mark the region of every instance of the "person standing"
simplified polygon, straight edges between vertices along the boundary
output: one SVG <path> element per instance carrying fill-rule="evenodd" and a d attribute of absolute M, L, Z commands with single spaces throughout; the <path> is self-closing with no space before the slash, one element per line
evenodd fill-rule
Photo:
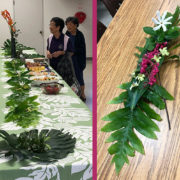
<path fill-rule="evenodd" d="M 84 36 L 82 32 L 78 30 L 79 22 L 77 18 L 75 17 L 68 17 L 65 22 L 67 27 L 66 35 L 67 35 L 70 37 L 74 51 L 72 58 L 74 68 L 76 76 L 77 79 L 81 87 L 81 89 L 82 93 L 80 98 L 85 102 L 86 101 L 85 90 L 85 85 L 83 76 L 83 72 L 86 66 L 86 47 L 85 40 Z"/>
<path fill-rule="evenodd" d="M 50 61 L 50 66 L 57 72 L 58 63 L 60 62 L 62 58 L 66 51 L 74 53 L 72 52 L 74 51 L 73 49 L 71 41 L 69 37 L 62 32 L 64 28 L 65 25 L 64 20 L 58 17 L 53 17 L 50 22 L 49 29 L 50 27 L 50 32 L 52 33 L 47 40 L 47 57 Z M 66 46 L 66 48 L 63 47 Z"/>

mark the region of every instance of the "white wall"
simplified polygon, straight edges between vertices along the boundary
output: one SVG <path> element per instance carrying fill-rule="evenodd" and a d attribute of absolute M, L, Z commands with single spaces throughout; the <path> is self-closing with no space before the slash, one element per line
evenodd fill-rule
<path fill-rule="evenodd" d="M 9 27 L 7 23 L 3 17 L 1 15 L 0 13 L 0 46 L 0 47 L 2 46 L 4 41 L 8 38 L 10 39 L 11 36 L 10 35 Z M 12 19 L 13 17 L 13 0 L 0 0 L 0 12 L 1 14 L 1 11 L 8 10 L 10 12 Z"/>
<path fill-rule="evenodd" d="M 92 0 L 43 0 L 44 4 L 44 27 L 43 25 L 44 31 L 44 52 L 46 49 L 47 43 L 47 39 L 50 33 L 49 30 L 49 25 L 51 18 L 57 16 L 62 18 L 65 19 L 70 16 L 73 16 L 76 12 L 81 11 L 85 12 L 87 16 L 85 21 L 79 26 L 79 30 L 82 31 L 85 37 L 86 43 L 87 57 L 92 57 Z M 2 45 L 4 41 L 8 38 L 10 38 L 10 33 L 8 28 L 9 28 L 6 22 L 1 15 L 0 20 L 0 46 Z M 7 9 L 11 14 L 13 19 L 13 0 L 0 0 L 0 11 Z M 21 42 L 25 45 L 30 46 L 36 37 L 30 37 L 29 35 L 29 40 L 25 40 L 24 39 L 25 43 L 21 37 Z M 20 15 L 22 12 L 22 16 L 28 16 L 28 18 L 37 18 L 32 15 L 36 13 L 27 14 L 23 14 L 23 7 L 16 9 Z M 38 21 L 34 20 L 34 24 L 32 24 L 31 23 L 32 29 L 34 25 L 35 27 L 37 22 Z M 27 18 L 24 17 L 21 21 Z M 64 33 L 66 30 L 66 28 L 64 28 Z M 14 1 L 18 3 L 18 0 Z M 18 23 L 18 18 L 17 20 L 17 25 Z M 36 1 L 40 1 L 42 0 L 38 0 Z M 27 41 L 29 41 L 28 45 Z M 22 23 L 25 24 L 26 22 Z"/>
<path fill-rule="evenodd" d="M 35 48 L 36 50 L 39 54 L 43 54 L 44 52 L 43 43 L 44 45 L 44 38 L 42 34 L 39 32 L 42 31 L 44 29 L 43 24 L 43 9 L 42 11 L 43 5 L 43 0 L 15 0 L 15 4 L 14 11 L 15 14 L 16 28 L 21 30 L 18 36 L 18 42 L 23 44 L 24 45 Z"/>
<path fill-rule="evenodd" d="M 51 18 L 57 16 L 62 18 L 65 19 L 70 16 L 73 16 L 76 12 L 81 11 L 85 12 L 87 16 L 85 21 L 81 24 L 79 26 L 79 30 L 83 32 L 84 36 L 85 36 L 86 44 L 87 57 L 92 57 L 92 0 L 44 0 L 44 33 L 45 41 L 44 39 L 45 45 L 46 48 L 47 44 L 47 39 L 50 33 L 49 30 L 49 25 Z M 64 28 L 64 33 L 66 30 L 66 28 Z"/>

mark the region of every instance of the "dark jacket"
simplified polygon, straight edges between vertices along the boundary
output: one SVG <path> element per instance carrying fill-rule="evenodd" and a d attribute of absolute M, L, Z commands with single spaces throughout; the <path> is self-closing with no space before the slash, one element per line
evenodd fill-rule
<path fill-rule="evenodd" d="M 86 48 L 85 39 L 83 33 L 77 29 L 76 35 L 75 38 L 75 44 L 74 55 L 77 57 L 79 66 L 81 70 L 84 70 L 86 66 Z M 69 33 L 67 30 L 66 35 L 70 36 L 70 31 Z"/>

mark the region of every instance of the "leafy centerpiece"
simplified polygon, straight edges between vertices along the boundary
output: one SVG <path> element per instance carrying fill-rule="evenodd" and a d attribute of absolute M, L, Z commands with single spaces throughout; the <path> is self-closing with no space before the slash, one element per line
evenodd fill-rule
<path fill-rule="evenodd" d="M 74 152 L 75 142 L 76 144 L 76 139 L 72 137 L 73 136 L 68 133 L 64 133 L 63 130 L 57 130 L 53 129 L 49 130 L 48 129 L 44 129 L 39 132 L 37 131 L 39 130 L 35 129 L 34 130 L 22 132 L 18 137 L 16 134 L 8 134 L 6 131 L 0 130 L 0 136 L 5 140 L 0 143 L 1 151 L 7 157 L 11 156 L 11 155 L 18 160 L 31 159 L 38 161 L 42 161 L 49 162 L 64 158 L 70 153 Z"/>
<path fill-rule="evenodd" d="M 179 56 L 177 55 L 170 56 L 170 50 L 176 48 L 180 46 L 180 43 L 172 47 L 172 44 L 176 43 L 178 38 L 180 34 L 180 29 L 178 26 L 180 19 L 179 20 L 180 11 L 180 7 L 178 6 L 174 14 L 165 11 L 161 17 L 159 13 L 161 12 L 157 11 L 157 19 L 152 19 L 156 26 L 154 28 L 150 27 L 143 27 L 144 32 L 151 36 L 146 39 L 146 43 L 144 47 L 137 47 L 141 54 L 135 54 L 138 58 L 138 62 L 136 70 L 133 72 L 131 81 L 118 86 L 125 91 L 120 94 L 120 95 L 109 102 L 111 104 L 116 104 L 123 103 L 124 107 L 109 114 L 101 119 L 105 121 L 109 121 L 101 130 L 104 132 L 112 132 L 110 136 L 105 142 L 113 142 L 113 144 L 109 147 L 108 152 L 114 156 L 112 160 L 115 164 L 117 173 L 119 172 L 125 163 L 129 163 L 128 156 L 135 157 L 135 150 L 143 154 L 144 154 L 144 149 L 143 145 L 141 141 L 137 136 L 134 130 L 136 130 L 143 135 L 149 138 L 153 139 L 157 139 L 155 132 L 160 130 L 156 124 L 153 120 L 161 121 L 162 118 L 150 107 L 149 102 L 161 110 L 166 108 L 166 104 L 165 100 L 173 100 L 173 97 L 162 86 L 157 84 L 157 76 L 159 71 L 162 64 L 169 60 L 179 60 Z"/>
<path fill-rule="evenodd" d="M 38 96 L 30 96 L 30 91 L 31 87 L 30 83 L 32 82 L 29 77 L 30 77 L 29 72 L 24 66 L 24 64 L 18 59 L 13 59 L 13 60 L 5 62 L 6 73 L 10 78 L 7 82 L 10 86 L 10 91 L 11 89 L 12 93 L 7 99 L 6 105 L 9 109 L 8 113 L 5 117 L 5 122 L 11 122 L 11 121 L 24 128 L 26 128 L 32 125 L 36 125 L 39 121 L 40 116 L 41 112 L 38 112 L 38 105 L 40 104 L 35 101 L 36 100 Z"/>
<path fill-rule="evenodd" d="M 16 56 L 16 58 L 21 58 L 23 53 L 21 52 L 24 50 L 34 50 L 34 48 L 28 47 L 20 43 L 19 44 L 16 38 L 15 40 Z M 10 39 L 6 39 L 8 40 L 4 41 L 2 48 L 4 51 L 4 55 L 6 56 L 10 56 L 11 54 L 11 41 Z M 26 55 L 26 57 L 24 54 L 23 58 L 28 58 L 26 59 L 30 58 L 39 57 L 44 57 L 44 56 L 37 54 L 33 55 L 34 56 L 30 55 Z"/>

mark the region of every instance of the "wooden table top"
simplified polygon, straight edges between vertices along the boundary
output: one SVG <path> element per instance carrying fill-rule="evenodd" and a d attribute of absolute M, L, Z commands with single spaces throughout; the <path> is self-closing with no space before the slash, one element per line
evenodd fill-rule
<path fill-rule="evenodd" d="M 162 66 L 160 75 L 162 84 L 176 99 L 173 101 L 167 101 L 167 105 L 171 123 L 172 130 L 169 132 L 167 119 L 165 110 L 156 110 L 164 121 L 157 123 L 161 131 L 157 133 L 158 140 L 152 140 L 138 134 L 144 145 L 145 151 L 145 156 L 137 152 L 134 158 L 129 158 L 130 163 L 122 168 L 122 169 L 118 176 L 115 171 L 115 164 L 111 165 L 112 156 L 109 155 L 107 150 L 111 143 L 105 143 L 105 139 L 111 134 L 101 132 L 100 130 L 107 122 L 102 121 L 101 118 L 111 112 L 118 109 L 122 105 L 113 105 L 107 104 L 107 102 L 120 94 L 121 90 L 117 86 L 130 80 L 130 74 L 135 70 L 137 63 L 137 58 L 133 55 L 137 51 L 135 47 L 136 46 L 144 47 L 146 34 L 142 31 L 144 26 L 153 26 L 152 17 L 156 17 L 156 12 L 158 9 L 162 13 L 166 10 L 174 12 L 177 5 L 180 5 L 180 0 L 125 0 L 118 11 L 98 44 L 97 55 L 97 134 L 98 139 L 97 160 L 97 174 L 99 180 L 150 180 L 180 180 L 180 67 L 176 67 L 177 63 L 168 63 Z M 180 54 L 180 47 L 173 52 Z"/>

